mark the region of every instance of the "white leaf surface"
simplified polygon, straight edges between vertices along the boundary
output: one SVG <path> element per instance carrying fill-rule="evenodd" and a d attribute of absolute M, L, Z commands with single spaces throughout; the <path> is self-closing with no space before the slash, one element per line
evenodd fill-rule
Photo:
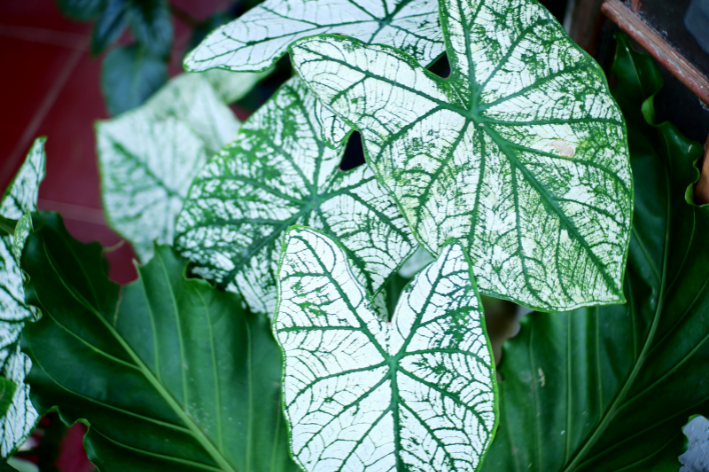
<path fill-rule="evenodd" d="M 200 71 L 216 68 L 238 71 L 264 71 L 284 54 L 290 43 L 304 37 L 320 34 L 330 33 L 351 36 L 369 43 L 387 44 L 402 49 L 427 65 L 444 52 L 436 2 L 432 0 L 267 0 L 232 22 L 227 24 L 212 32 L 185 60 L 185 70 Z"/>
<path fill-rule="evenodd" d="M 451 71 L 449 80 L 428 73 L 415 59 L 391 47 L 364 44 L 354 39 L 335 36 L 305 38 L 292 46 L 294 66 L 324 105 L 362 133 L 368 162 L 383 185 L 392 193 L 420 243 L 436 255 L 450 237 L 459 238 L 469 251 L 478 286 L 483 293 L 545 311 L 566 310 L 585 305 L 623 303 L 622 281 L 630 235 L 633 192 L 624 121 L 597 64 L 574 44 L 550 14 L 534 0 L 473 0 L 469 2 L 439 1 Z"/>
<path fill-rule="evenodd" d="M 371 308 L 366 292 L 352 272 L 344 250 L 327 236 L 308 228 L 297 227 L 288 232 L 279 272 L 279 305 L 274 327 L 276 337 L 284 352 L 284 400 L 286 416 L 291 429 L 291 448 L 294 458 L 304 470 L 379 471 L 415 470 L 420 471 L 473 471 L 479 467 L 496 428 L 496 388 L 492 357 L 484 326 L 482 309 L 466 256 L 460 244 L 452 243 L 444 247 L 438 260 L 417 275 L 402 293 L 391 323 L 380 320 Z"/>
<path fill-rule="evenodd" d="M 276 271 L 284 234 L 288 227 L 297 223 L 311 225 L 337 237 L 346 248 L 355 265 L 355 272 L 363 284 L 374 294 L 413 252 L 414 244 L 410 231 L 391 198 L 380 186 L 366 165 L 346 172 L 338 170 L 344 146 L 331 149 L 321 140 L 319 124 L 315 112 L 315 99 L 297 77 L 284 84 L 274 96 L 243 125 L 238 138 L 208 163 L 196 178 L 179 219 L 175 243 L 181 254 L 193 262 L 193 271 L 206 279 L 215 281 L 228 290 L 241 292 L 252 311 L 272 315 L 276 305 Z"/>
<path fill-rule="evenodd" d="M 240 124 L 214 89 L 212 83 L 223 83 L 228 94 L 229 78 L 224 78 L 222 74 L 183 74 L 172 80 L 144 105 L 111 120 L 103 121 L 96 124 L 104 206 L 107 217 L 114 229 L 130 241 L 141 260 L 146 261 L 152 256 L 154 239 L 161 243 L 172 244 L 176 218 L 193 179 L 206 160 L 228 142 L 236 138 Z M 231 74 L 233 76 L 255 76 L 256 74 Z"/>
<path fill-rule="evenodd" d="M 29 233 L 27 225 L 31 222 L 28 213 L 36 210 L 39 186 L 45 175 L 45 155 L 44 150 L 45 138 L 37 138 L 33 144 L 25 161 L 0 201 L 0 216 L 19 221 L 14 235 L 0 236 L 0 374 L 15 383 L 17 387 L 11 404 L 5 416 L 0 419 L 0 455 L 6 457 L 14 452 L 29 436 L 38 418 L 37 412 L 32 405 L 29 396 L 29 386 L 24 384 L 24 380 L 31 367 L 31 363 L 28 357 L 20 351 L 19 338 L 25 322 L 34 320 L 38 315 L 37 311 L 28 307 L 24 302 L 23 274 L 18 263 L 24 241 Z"/>

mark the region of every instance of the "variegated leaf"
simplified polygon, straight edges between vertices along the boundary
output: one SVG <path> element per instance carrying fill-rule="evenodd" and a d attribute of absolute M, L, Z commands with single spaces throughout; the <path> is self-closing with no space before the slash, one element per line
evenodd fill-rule
<path fill-rule="evenodd" d="M 224 71 L 209 71 L 213 75 L 197 74 L 184 74 L 174 79 L 144 105 L 120 116 L 97 124 L 97 135 L 104 205 L 108 218 L 114 229 L 131 242 L 141 260 L 146 261 L 152 256 L 154 239 L 164 243 L 172 243 L 175 222 L 191 182 L 208 157 L 216 152 L 226 143 L 236 138 L 240 124 L 214 89 L 212 82 L 225 84 Z M 234 77 L 256 75 L 230 73 Z"/>
<path fill-rule="evenodd" d="M 621 284 L 629 240 L 633 193 L 624 121 L 597 64 L 574 44 L 550 14 L 534 0 L 474 0 L 467 2 L 439 0 L 451 73 L 449 80 L 432 75 L 408 55 L 390 47 L 365 45 L 358 40 L 336 36 L 307 38 L 292 46 L 294 66 L 323 103 L 362 133 L 369 164 L 402 209 L 418 240 L 432 253 L 438 253 L 449 237 L 459 238 L 470 253 L 478 286 L 484 294 L 512 300 L 538 310 L 553 311 L 586 305 L 624 302 Z"/>
<path fill-rule="evenodd" d="M 267 70 L 259 73 L 240 73 L 236 74 L 229 71 L 214 69 L 198 74 L 187 74 L 190 76 L 202 76 L 213 88 L 221 100 L 225 103 L 232 103 L 246 96 L 260 80 L 271 74 L 272 69 Z"/>
<path fill-rule="evenodd" d="M 398 274 L 405 278 L 413 277 L 416 273 L 428 265 L 435 260 L 423 247 L 419 247 L 416 251 L 404 264 Z"/>
<path fill-rule="evenodd" d="M 333 33 L 351 36 L 370 43 L 388 44 L 400 48 L 425 63 L 430 63 L 443 52 L 443 44 L 435 0 L 268 0 L 231 22 L 212 32 L 185 60 L 185 70 L 200 71 L 216 68 L 238 71 L 264 71 L 284 54 L 289 44 L 301 38 L 318 34 Z"/>
<path fill-rule="evenodd" d="M 323 470 L 354 471 L 472 471 L 478 469 L 496 427 L 496 387 L 492 356 L 485 330 L 481 305 L 467 258 L 459 242 L 443 246 L 439 259 L 419 274 L 401 295 L 391 323 L 380 320 L 372 310 L 364 289 L 351 271 L 344 249 L 326 236 L 309 228 L 297 227 L 288 232 L 279 271 L 279 304 L 274 326 L 276 337 L 284 352 L 284 405 L 291 432 L 291 451 L 298 464 L 307 471 Z"/>
<path fill-rule="evenodd" d="M 35 141 L 17 175 L 6 191 L 0 203 L 0 216 L 14 220 L 19 220 L 14 235 L 0 236 L 0 374 L 17 385 L 12 401 L 7 412 L 0 420 L 0 455 L 6 457 L 13 453 L 29 436 L 38 416 L 29 398 L 29 386 L 24 384 L 24 380 L 31 367 L 31 363 L 28 357 L 20 351 L 19 338 L 25 322 L 34 320 L 38 314 L 35 308 L 30 309 L 25 303 L 23 276 L 18 261 L 31 224 L 28 212 L 36 211 L 39 186 L 45 175 L 45 155 L 44 150 L 45 138 L 39 138 Z"/>
<path fill-rule="evenodd" d="M 332 149 L 322 143 L 314 108 L 315 99 L 298 78 L 288 82 L 257 112 L 242 126 L 238 139 L 209 162 L 195 180 L 178 222 L 175 242 L 182 255 L 193 261 L 195 273 L 217 282 L 228 290 L 241 292 L 251 310 L 272 315 L 276 304 L 276 270 L 284 233 L 293 224 L 299 223 L 311 225 L 337 237 L 345 246 L 362 283 L 375 295 L 389 275 L 395 272 L 414 250 L 414 241 L 407 226 L 391 197 L 380 187 L 371 171 L 364 166 L 345 172 L 338 169 L 344 146 Z"/>

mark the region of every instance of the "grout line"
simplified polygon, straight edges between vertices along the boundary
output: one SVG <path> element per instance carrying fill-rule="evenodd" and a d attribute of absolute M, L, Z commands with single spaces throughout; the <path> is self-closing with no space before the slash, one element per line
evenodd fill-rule
<path fill-rule="evenodd" d="M 31 42 L 36 42 L 64 47 L 71 49 L 82 49 L 88 40 L 86 36 L 63 32 L 54 31 L 41 28 L 18 26 L 14 25 L 0 24 L 0 36 L 3 36 Z"/>
<path fill-rule="evenodd" d="M 95 208 L 88 207 L 50 200 L 39 199 L 38 204 L 38 208 L 43 211 L 55 211 L 61 214 L 66 219 L 90 223 L 98 225 L 107 225 L 103 210 Z"/>
<path fill-rule="evenodd" d="M 22 156 L 24 151 L 29 148 L 29 144 L 35 137 L 36 132 L 59 95 L 59 94 L 75 69 L 80 59 L 86 51 L 86 42 L 84 48 L 74 50 L 65 67 L 59 75 L 40 106 L 13 149 L 7 158 L 4 163 L 4 168 L 0 173 L 0 182 L 9 181 L 10 175 L 15 169 L 16 163 Z"/>

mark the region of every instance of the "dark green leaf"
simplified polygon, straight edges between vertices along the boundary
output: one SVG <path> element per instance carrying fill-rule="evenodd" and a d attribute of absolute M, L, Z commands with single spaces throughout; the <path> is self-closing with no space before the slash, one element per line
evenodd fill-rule
<path fill-rule="evenodd" d="M 100 13 L 103 6 L 104 0 L 57 0 L 57 4 L 62 13 L 70 18 L 77 20 L 89 20 L 96 17 Z"/>
<path fill-rule="evenodd" d="M 15 468 L 8 464 L 5 460 L 1 459 L 0 460 L 0 472 L 18 472 L 18 469 Z"/>
<path fill-rule="evenodd" d="M 115 41 L 119 38 L 127 25 L 126 16 L 126 0 L 107 0 L 105 7 L 97 19 L 94 25 L 91 41 L 91 53 L 97 55 L 102 52 Z"/>
<path fill-rule="evenodd" d="M 127 0 L 127 18 L 133 34 L 138 42 L 155 55 L 165 59 L 169 56 L 173 39 L 173 27 L 170 13 L 169 6 L 166 0 Z"/>
<path fill-rule="evenodd" d="M 5 416 L 12 403 L 13 398 L 18 386 L 13 382 L 6 378 L 0 377 L 0 417 Z"/>
<path fill-rule="evenodd" d="M 0 236 L 10 236 L 14 234 L 17 221 L 12 219 L 6 218 L 0 214 Z"/>
<path fill-rule="evenodd" d="M 107 264 L 99 244 L 81 244 L 70 237 L 57 214 L 35 214 L 34 225 L 37 231 L 29 237 L 23 257 L 23 266 L 31 278 L 27 287 L 28 301 L 44 308 L 42 319 L 25 332 L 23 344 L 35 363 L 29 377 L 34 403 L 43 413 L 56 405 L 66 423 L 84 420 L 92 426 L 84 441 L 90 458 L 102 471 L 272 471 L 297 470 L 289 457 L 285 425 L 280 408 L 281 356 L 265 318 L 245 313 L 237 296 L 214 290 L 205 280 L 185 279 L 186 262 L 179 260 L 168 246 L 158 246 L 151 262 L 139 268 L 140 279 L 121 290 L 106 277 Z"/>
<path fill-rule="evenodd" d="M 656 66 L 649 57 L 632 50 L 628 39 L 620 36 L 614 71 L 619 81 L 614 92 L 628 123 L 629 144 L 636 190 L 632 240 L 624 288 L 628 304 L 584 309 L 562 314 L 532 314 L 524 322 L 519 337 L 509 341 L 501 367 L 501 419 L 499 431 L 486 461 L 486 470 L 563 471 L 628 471 L 677 470 L 685 441 L 681 430 L 691 415 L 709 413 L 709 378 L 705 372 L 709 361 L 709 255 L 705 236 L 709 233 L 709 207 L 699 207 L 685 201 L 685 191 L 699 176 L 694 162 L 701 156 L 701 146 L 684 138 L 672 124 L 652 125 L 653 96 L 663 85 Z"/>
<path fill-rule="evenodd" d="M 140 105 L 167 81 L 167 66 L 162 60 L 137 44 L 115 48 L 105 57 L 102 68 L 101 85 L 107 108 L 111 115 L 116 115 Z"/>

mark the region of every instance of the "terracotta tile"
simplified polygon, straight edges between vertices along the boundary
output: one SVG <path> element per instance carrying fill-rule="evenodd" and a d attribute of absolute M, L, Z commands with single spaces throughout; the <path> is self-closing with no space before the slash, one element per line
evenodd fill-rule
<path fill-rule="evenodd" d="M 84 54 L 37 131 L 38 134 L 47 136 L 47 176 L 41 190 L 40 198 L 54 201 L 101 209 L 100 185 L 95 147 L 94 123 L 99 119 L 108 118 L 100 89 L 100 61 L 90 58 Z"/>
<path fill-rule="evenodd" d="M 14 25 L 48 29 L 61 32 L 89 35 L 91 30 L 91 23 L 78 22 L 65 18 L 57 7 L 55 0 L 10 0 L 0 2 L 0 23 Z"/>
<path fill-rule="evenodd" d="M 3 104 L 3 113 L 0 122 L 3 132 L 3 138 L 0 142 L 0 184 L 4 188 L 20 164 L 32 141 L 38 134 L 37 128 L 68 78 L 82 52 L 77 50 L 43 43 L 25 41 L 0 35 L 0 63 L 13 65 L 13 72 L 9 74 L 2 74 L 0 80 L 0 99 Z"/>

